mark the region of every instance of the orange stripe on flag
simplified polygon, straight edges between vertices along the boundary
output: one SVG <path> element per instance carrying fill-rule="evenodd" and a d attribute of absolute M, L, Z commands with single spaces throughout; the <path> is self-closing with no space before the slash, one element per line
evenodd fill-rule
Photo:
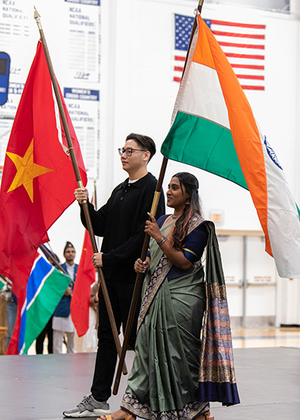
<path fill-rule="evenodd" d="M 251 108 L 245 95 L 230 65 L 216 40 L 213 36 L 210 30 L 204 23 L 200 15 L 198 16 L 199 32 L 196 49 L 197 53 L 194 55 L 193 60 L 199 63 L 216 69 L 226 104 L 227 108 L 232 136 L 241 167 L 258 214 L 266 239 L 266 249 L 269 254 L 272 255 L 267 226 L 267 184 L 265 164 L 263 151 L 258 128 L 255 121 Z M 256 168 L 254 176 L 252 168 Z"/>
<path fill-rule="evenodd" d="M 213 55 L 212 57 L 210 46 L 208 42 L 208 40 L 204 33 L 199 33 L 197 44 L 192 61 L 197 63 L 202 64 L 213 69 L 216 69 L 214 62 Z M 200 28 L 199 26 L 199 30 L 200 32 Z M 201 44 L 201 48 L 200 46 L 199 44 Z"/>

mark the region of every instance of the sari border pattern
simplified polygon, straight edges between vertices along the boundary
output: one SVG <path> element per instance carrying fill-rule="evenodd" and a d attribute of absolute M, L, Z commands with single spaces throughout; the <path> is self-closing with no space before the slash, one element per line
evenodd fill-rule
<path fill-rule="evenodd" d="M 209 403 L 207 402 L 202 403 L 197 401 L 192 402 L 184 405 L 183 409 L 177 410 L 164 411 L 162 412 L 156 411 L 152 411 L 151 407 L 147 404 L 143 404 L 138 401 L 132 394 L 128 392 L 124 394 L 123 399 L 121 403 L 121 408 L 122 408 L 139 417 L 148 420 L 191 420 L 209 411 Z"/>

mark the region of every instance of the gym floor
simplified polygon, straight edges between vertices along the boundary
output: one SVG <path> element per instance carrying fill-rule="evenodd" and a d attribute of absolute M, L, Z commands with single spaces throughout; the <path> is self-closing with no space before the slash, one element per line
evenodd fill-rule
<path fill-rule="evenodd" d="M 230 407 L 222 407 L 220 403 L 211 403 L 211 414 L 217 420 L 300 420 L 300 328 L 274 328 L 270 327 L 254 329 L 233 328 L 232 332 L 236 375 L 241 404 Z M 95 353 L 76 353 L 78 354 L 6 356 L 0 356 L 0 375 L 1 419 L 6 420 L 59 420 L 63 418 L 62 411 L 75 407 L 89 391 L 94 368 Z M 126 376 L 121 381 L 118 396 L 112 396 L 109 402 L 112 411 L 118 410 L 126 384 Z M 131 368 L 133 357 L 133 352 L 128 352 L 126 358 L 127 368 Z"/>

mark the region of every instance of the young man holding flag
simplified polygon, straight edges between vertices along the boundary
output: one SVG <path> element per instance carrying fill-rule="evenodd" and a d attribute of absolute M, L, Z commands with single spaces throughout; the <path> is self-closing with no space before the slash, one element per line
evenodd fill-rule
<path fill-rule="evenodd" d="M 129 177 L 115 188 L 106 204 L 96 211 L 91 203 L 88 203 L 91 219 L 95 235 L 103 237 L 101 252 L 93 255 L 92 260 L 95 267 L 102 267 L 118 330 L 122 324 L 124 332 L 126 324 L 136 277 L 134 270 L 134 260 L 140 256 L 144 237 L 144 228 L 147 214 L 150 210 L 156 185 L 156 178 L 147 169 L 148 162 L 156 152 L 155 144 L 150 137 L 132 133 L 127 136 L 125 144 L 119 151 L 123 169 L 128 173 Z M 117 353 L 103 296 L 100 289 L 99 294 L 99 309 L 98 348 L 91 394 L 83 399 L 74 409 L 63 412 L 66 417 L 93 417 L 98 415 L 110 413 L 107 401 L 111 395 L 111 389 L 117 358 Z M 89 197 L 87 189 L 75 189 L 75 197 L 80 204 Z M 157 210 L 157 218 L 164 213 L 164 198 L 162 193 Z M 134 348 L 136 332 L 136 320 L 129 342 L 130 347 Z M 81 212 L 82 222 L 86 226 L 85 217 Z"/>

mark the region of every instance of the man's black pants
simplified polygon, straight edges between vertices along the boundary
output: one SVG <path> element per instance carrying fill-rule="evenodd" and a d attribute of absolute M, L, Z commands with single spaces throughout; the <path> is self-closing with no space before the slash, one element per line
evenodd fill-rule
<path fill-rule="evenodd" d="M 108 315 L 102 291 L 99 290 L 99 316 L 98 339 L 98 347 L 92 387 L 91 392 L 94 398 L 98 401 L 107 401 L 111 395 L 111 389 L 115 371 L 117 358 L 117 353 Z M 124 278 L 120 281 L 105 279 L 112 307 L 118 331 L 120 334 L 120 328 L 122 323 L 122 330 L 124 335 L 134 287 L 134 282 L 127 283 Z M 137 308 L 129 342 L 130 348 L 134 349 L 136 336 L 137 318 L 139 310 L 140 302 L 138 302 Z"/>

